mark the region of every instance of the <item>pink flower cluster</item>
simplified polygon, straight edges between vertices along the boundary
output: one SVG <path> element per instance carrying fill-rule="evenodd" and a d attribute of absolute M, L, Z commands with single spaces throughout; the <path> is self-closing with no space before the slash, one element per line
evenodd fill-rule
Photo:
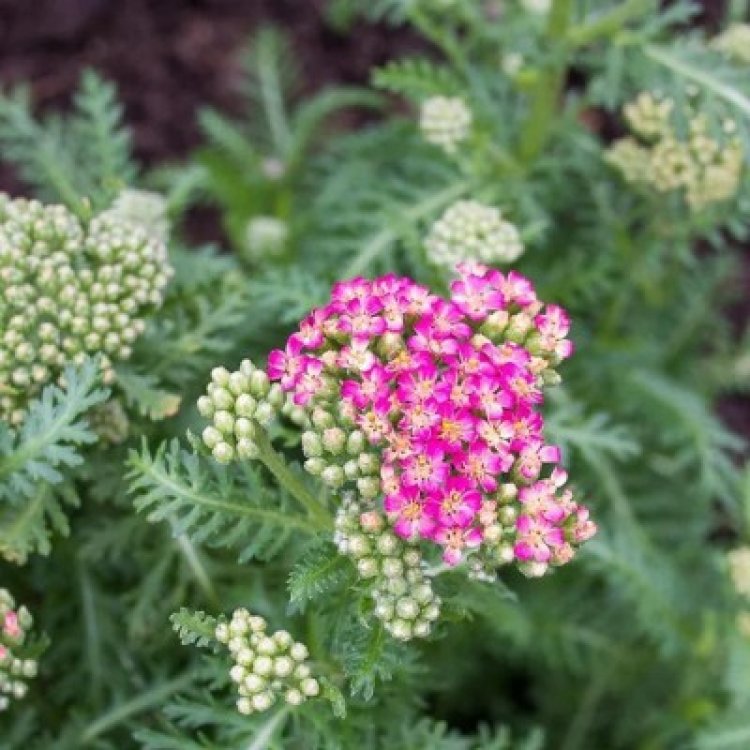
<path fill-rule="evenodd" d="M 540 303 L 529 280 L 512 271 L 506 275 L 478 264 L 461 264 L 447 301 L 409 279 L 389 275 L 373 280 L 359 278 L 335 284 L 329 304 L 312 312 L 282 350 L 269 355 L 268 375 L 292 395 L 295 403 L 313 412 L 321 408 L 334 415 L 343 429 L 359 429 L 381 453 L 380 477 L 384 508 L 397 534 L 407 539 L 424 538 L 441 545 L 445 562 L 455 565 L 469 549 L 502 547 L 519 563 L 562 564 L 572 557 L 575 546 L 596 532 L 586 509 L 573 501 L 570 491 L 559 491 L 567 475 L 558 467 L 543 479 L 544 466 L 553 466 L 560 461 L 560 449 L 544 442 L 542 416 L 537 410 L 543 399 L 542 387 L 547 380 L 554 382 L 552 368 L 572 353 L 568 316 L 562 308 Z"/>
<path fill-rule="evenodd" d="M 21 635 L 22 631 L 19 623 L 18 616 L 15 611 L 11 610 L 5 613 L 2 631 L 4 635 L 10 638 L 15 639 Z"/>
<path fill-rule="evenodd" d="M 23 633 L 22 629 L 20 625 L 17 613 L 12 610 L 8 610 L 0 620 L 0 640 L 3 640 L 2 636 L 12 642 L 16 642 Z M 0 642 L 0 665 L 12 656 L 10 650 Z"/>

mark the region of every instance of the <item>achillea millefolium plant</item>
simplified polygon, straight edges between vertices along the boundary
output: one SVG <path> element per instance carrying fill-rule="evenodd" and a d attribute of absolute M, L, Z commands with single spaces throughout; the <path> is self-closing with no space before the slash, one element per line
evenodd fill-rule
<path fill-rule="evenodd" d="M 373 71 L 370 88 L 334 88 L 301 98 L 292 46 L 278 30 L 261 30 L 242 55 L 245 118 L 202 112 L 205 143 L 187 162 L 145 173 L 135 164 L 113 87 L 88 72 L 67 115 L 38 119 L 23 88 L 0 97 L 0 151 L 27 183 L 29 197 L 2 196 L 0 207 L 0 749 L 374 748 L 459 750 L 743 750 L 750 746 L 750 482 L 745 443 L 715 415 L 718 396 L 750 390 L 749 334 L 730 325 L 724 313 L 745 291 L 737 284 L 749 217 L 750 92 L 741 3 L 734 3 L 719 34 L 703 32 L 691 3 L 621 2 L 424 2 L 335 0 L 324 11 L 337 33 L 351 33 L 370 20 L 412 26 L 430 53 L 392 61 Z M 219 209 L 228 247 L 188 248 L 181 226 L 186 210 L 207 203 Z M 335 115 L 344 108 L 367 108 L 366 126 L 343 128 Z"/>

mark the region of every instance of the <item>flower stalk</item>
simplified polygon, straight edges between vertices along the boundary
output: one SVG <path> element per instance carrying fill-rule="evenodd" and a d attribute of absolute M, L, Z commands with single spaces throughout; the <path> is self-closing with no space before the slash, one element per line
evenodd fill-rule
<path fill-rule="evenodd" d="M 554 0 L 549 16 L 546 32 L 546 38 L 550 49 L 551 61 L 538 77 L 531 94 L 531 104 L 529 114 L 520 143 L 520 154 L 523 161 L 527 164 L 532 163 L 543 149 L 549 138 L 557 104 L 564 85 L 570 48 L 567 38 L 572 12 L 573 0 Z"/>
<path fill-rule="evenodd" d="M 281 486 L 285 489 L 302 505 L 321 528 L 329 529 L 333 527 L 332 519 L 329 513 L 313 494 L 309 491 L 302 481 L 292 472 L 283 457 L 273 448 L 265 430 L 259 429 L 255 441 L 259 451 L 258 458 L 274 476 Z"/>

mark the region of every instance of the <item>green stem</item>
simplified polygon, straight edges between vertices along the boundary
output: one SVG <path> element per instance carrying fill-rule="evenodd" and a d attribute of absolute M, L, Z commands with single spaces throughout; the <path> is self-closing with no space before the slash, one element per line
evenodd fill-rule
<path fill-rule="evenodd" d="M 260 92 L 269 130 L 277 152 L 286 159 L 292 139 L 284 102 L 283 90 L 278 67 L 278 61 L 269 48 L 264 48 L 261 52 L 261 58 L 258 65 L 258 74 L 260 85 Z"/>
<path fill-rule="evenodd" d="M 607 12 L 601 14 L 590 21 L 579 25 L 571 29 L 568 35 L 568 40 L 572 47 L 583 46 L 603 37 L 609 37 L 621 29 L 626 23 L 643 15 L 652 10 L 657 4 L 652 0 L 626 0 Z"/>
<path fill-rule="evenodd" d="M 313 495 L 296 475 L 292 472 L 284 459 L 273 447 L 265 431 L 261 428 L 256 439 L 256 443 L 260 451 L 259 459 L 275 477 L 281 486 L 289 492 L 308 512 L 322 528 L 332 528 L 332 520 L 328 512 Z"/>
<path fill-rule="evenodd" d="M 545 35 L 552 58 L 550 62 L 540 73 L 532 91 L 530 112 L 524 128 L 520 146 L 520 156 L 526 164 L 533 162 L 547 143 L 555 117 L 555 112 L 566 77 L 569 48 L 566 41 L 572 10 L 572 0 L 553 0 Z"/>
<path fill-rule="evenodd" d="M 451 30 L 443 29 L 418 7 L 414 7 L 411 11 L 410 21 L 420 33 L 432 42 L 443 51 L 456 70 L 463 72 L 467 70 L 468 66 L 461 42 Z"/>
<path fill-rule="evenodd" d="M 208 574 L 198 553 L 191 541 L 185 534 L 180 534 L 174 538 L 196 580 L 207 599 L 216 609 L 220 609 L 220 601 L 212 582 L 211 578 Z"/>
<path fill-rule="evenodd" d="M 344 269 L 340 277 L 346 279 L 358 276 L 364 272 L 372 261 L 389 247 L 397 238 L 397 231 L 390 227 L 385 227 L 376 234 L 364 245 L 360 251 Z M 460 181 L 437 193 L 431 195 L 415 204 L 410 208 L 403 212 L 403 217 L 411 221 L 416 221 L 426 216 L 457 199 L 469 191 L 472 184 L 468 181 Z"/>
<path fill-rule="evenodd" d="M 585 746 L 584 742 L 591 728 L 592 721 L 596 715 L 596 709 L 600 704 L 606 690 L 610 676 L 611 664 L 605 664 L 602 668 L 594 677 L 590 679 L 577 710 L 569 726 L 560 750 L 574 750 Z"/>
<path fill-rule="evenodd" d="M 285 720 L 291 711 L 290 706 L 286 705 L 275 713 L 263 724 L 258 732 L 254 735 L 253 740 L 249 746 L 248 744 L 247 750 L 267 750 L 270 741 L 278 728 Z"/>
<path fill-rule="evenodd" d="M 93 584 L 81 559 L 78 558 L 78 573 L 81 605 L 84 627 L 84 639 L 88 668 L 88 688 L 92 696 L 99 696 L 102 682 L 102 667 L 104 663 L 102 651 L 101 636 L 99 625 L 99 616 Z"/>
<path fill-rule="evenodd" d="M 747 0 L 730 0 L 729 6 L 726 13 L 726 20 L 728 23 L 732 22 L 736 22 L 740 23 L 744 22 L 750 10 L 750 2 Z"/>

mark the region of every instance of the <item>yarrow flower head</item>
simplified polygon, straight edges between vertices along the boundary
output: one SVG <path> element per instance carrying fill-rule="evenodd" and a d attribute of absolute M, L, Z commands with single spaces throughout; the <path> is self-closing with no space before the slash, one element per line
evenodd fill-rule
<path fill-rule="evenodd" d="M 287 631 L 280 630 L 268 635 L 266 620 L 242 608 L 234 611 L 231 621 L 218 624 L 215 633 L 216 640 L 227 646 L 235 663 L 230 670 L 230 676 L 238 690 L 237 710 L 244 715 L 263 712 L 272 707 L 280 695 L 287 704 L 296 706 L 320 694 L 320 686 L 308 663 L 309 652 L 305 645 L 295 641 Z"/>
<path fill-rule="evenodd" d="M 712 39 L 710 46 L 732 60 L 745 65 L 750 65 L 750 24 L 744 23 L 734 23 Z"/>
<path fill-rule="evenodd" d="M 133 344 L 145 327 L 145 317 L 161 303 L 165 287 L 171 275 L 165 244 L 107 211 L 85 225 L 63 206 L 10 198 L 0 193 L 0 281 L 3 287 L 3 299 L 0 305 L 0 419 L 16 424 L 23 419 L 26 405 L 46 384 L 55 381 L 67 364 L 80 362 L 88 355 L 100 354 L 106 380 L 114 379 L 113 362 L 129 358 Z"/>
<path fill-rule="evenodd" d="M 455 153 L 459 144 L 465 141 L 469 136 L 473 118 L 471 111 L 462 98 L 456 97 L 435 96 L 424 101 L 421 106 L 419 122 L 419 126 L 423 136 L 426 141 L 443 149 L 446 153 L 451 154 Z"/>
<path fill-rule="evenodd" d="M 643 92 L 635 100 L 624 107 L 625 117 L 635 136 L 619 139 L 609 148 L 606 157 L 607 161 L 619 171 L 627 182 L 648 187 L 660 193 L 681 191 L 688 206 L 694 211 L 700 211 L 710 204 L 727 200 L 734 196 L 739 188 L 744 156 L 742 144 L 736 134 L 736 123 L 730 119 L 723 122 L 722 134 L 718 137 L 710 133 L 707 119 L 700 113 L 688 112 L 689 120 L 687 135 L 682 135 L 673 120 L 675 105 L 673 100 Z"/>
<path fill-rule="evenodd" d="M 462 264 L 447 301 L 408 279 L 389 275 L 371 281 L 361 278 L 335 284 L 329 304 L 312 312 L 282 350 L 270 354 L 268 374 L 309 416 L 311 428 L 303 436 L 306 469 L 334 489 L 354 489 L 370 509 L 384 514 L 392 533 L 405 540 L 436 544 L 448 566 L 476 556 L 495 565 L 516 562 L 526 574 L 542 575 L 550 566 L 570 561 L 576 547 L 596 531 L 586 509 L 574 501 L 571 491 L 563 489 L 567 476 L 559 466 L 560 450 L 544 441 L 542 418 L 537 409 L 542 402 L 544 385 L 560 381 L 554 368 L 572 353 L 568 316 L 560 307 L 540 303 L 529 280 L 512 271 L 506 275 L 478 264 Z"/>
<path fill-rule="evenodd" d="M 511 223 L 503 219 L 500 209 L 472 200 L 463 200 L 452 204 L 432 226 L 425 241 L 428 258 L 435 265 L 453 268 L 461 261 L 475 261 L 487 264 L 502 264 L 514 262 L 523 252 L 524 248 L 517 228 Z"/>
<path fill-rule="evenodd" d="M 26 643 L 28 634 L 33 624 L 33 620 L 26 607 L 22 606 L 17 608 L 14 599 L 6 589 L 0 588 L 0 712 L 5 711 L 13 700 L 20 700 L 26 695 L 28 688 L 27 681 L 37 675 L 37 660 L 22 657 L 23 648 Z"/>
<path fill-rule="evenodd" d="M 277 258 L 283 254 L 288 242 L 289 230 L 287 223 L 273 216 L 256 216 L 249 221 L 246 228 L 245 237 L 246 241 L 243 255 L 249 262 L 257 262 L 269 258 Z"/>

